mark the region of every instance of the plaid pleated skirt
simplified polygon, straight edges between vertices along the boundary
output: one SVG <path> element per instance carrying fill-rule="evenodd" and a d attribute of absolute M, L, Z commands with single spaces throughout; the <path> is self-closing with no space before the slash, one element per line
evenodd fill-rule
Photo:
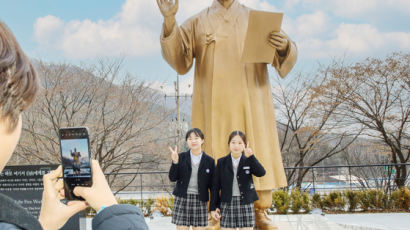
<path fill-rule="evenodd" d="M 247 204 L 241 204 L 239 196 L 233 196 L 231 202 L 227 203 L 223 202 L 221 204 L 221 219 L 220 223 L 221 227 L 228 228 L 245 228 L 254 227 L 255 223 L 254 207 L 253 203 Z"/>
<path fill-rule="evenodd" d="M 174 206 L 172 218 L 172 223 L 178 226 L 184 226 L 203 227 L 207 226 L 208 222 L 208 213 L 207 202 L 200 201 L 198 195 L 191 194 L 187 194 L 187 198 L 180 197 L 176 196 L 174 202 Z"/>

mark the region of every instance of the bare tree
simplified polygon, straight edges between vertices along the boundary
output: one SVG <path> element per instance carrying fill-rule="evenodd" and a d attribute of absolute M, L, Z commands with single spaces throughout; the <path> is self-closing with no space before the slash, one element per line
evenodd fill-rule
<path fill-rule="evenodd" d="M 381 165 L 390 163 L 390 150 L 381 142 L 377 140 L 369 140 L 368 138 L 362 139 L 358 138 L 355 142 L 350 145 L 344 152 L 343 157 L 348 165 Z M 357 185 L 364 188 L 384 188 L 386 192 L 390 188 L 393 176 L 390 167 L 378 166 L 370 166 L 368 167 L 352 167 L 349 169 L 355 183 L 357 187 Z"/>
<path fill-rule="evenodd" d="M 121 72 L 121 59 L 112 61 L 101 61 L 93 66 L 84 67 L 62 64 L 37 63 L 37 69 L 42 80 L 43 89 L 35 103 L 25 114 L 22 139 L 17 149 L 18 159 L 33 163 L 55 163 L 60 162 L 58 135 L 58 129 L 62 127 L 85 126 L 89 127 L 92 157 L 98 160 L 104 172 L 113 174 L 108 177 L 109 183 L 122 189 L 134 181 L 135 177 L 131 177 L 126 180 L 115 180 L 119 178 L 115 173 L 131 171 L 136 172 L 142 169 L 152 169 L 156 167 L 161 155 L 166 149 L 166 141 L 165 122 L 170 112 L 157 102 L 161 96 L 142 82 L 138 82 L 128 75 Z"/>
<path fill-rule="evenodd" d="M 341 106 L 341 110 L 344 116 L 354 123 L 365 128 L 363 134 L 369 138 L 382 141 L 386 147 L 390 148 L 391 160 L 392 163 L 408 163 L 410 154 L 409 118 L 410 110 L 410 79 L 409 75 L 410 71 L 410 53 L 394 53 L 384 59 L 370 58 L 362 62 L 349 66 L 344 66 L 339 63 L 335 63 L 329 72 L 328 78 L 325 85 L 326 94 L 337 92 L 344 102 Z M 408 176 L 406 165 L 395 165 L 396 173 L 395 182 L 399 187 L 404 186 Z"/>
<path fill-rule="evenodd" d="M 343 116 L 337 115 L 337 110 L 343 102 L 338 94 L 334 94 L 329 97 L 325 97 L 322 93 L 323 87 L 326 80 L 326 73 L 329 69 L 325 69 L 316 76 L 308 76 L 299 74 L 284 86 L 277 80 L 277 87 L 273 89 L 273 95 L 276 102 L 278 113 L 277 119 L 279 123 L 280 141 L 282 154 L 285 165 L 296 167 L 313 166 L 345 150 L 355 139 L 358 134 L 354 135 L 345 128 L 347 124 L 343 120 Z M 300 187 L 304 177 L 308 174 L 309 168 L 300 168 L 287 171 L 287 175 L 288 183 Z"/>

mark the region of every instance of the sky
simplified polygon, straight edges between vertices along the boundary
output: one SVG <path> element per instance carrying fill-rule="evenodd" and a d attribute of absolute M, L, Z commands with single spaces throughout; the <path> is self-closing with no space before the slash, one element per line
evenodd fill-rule
<path fill-rule="evenodd" d="M 163 59 L 161 55 L 159 38 L 162 24 L 162 18 L 155 0 L 72 0 L 68 1 L 56 0 L 1 0 L 0 18 L 12 30 L 23 49 L 29 57 L 55 63 L 90 64 L 101 58 L 115 59 L 124 58 L 123 70 L 141 80 L 151 83 L 154 88 L 160 89 L 168 94 L 172 94 L 176 73 Z M 394 51 L 410 52 L 410 0 L 237 0 L 241 3 L 254 9 L 284 13 L 283 29 L 298 46 L 298 62 L 287 78 L 292 79 L 292 75 L 299 72 L 312 72 L 321 64 L 325 64 L 336 58 L 341 58 L 352 63 L 370 57 L 383 57 Z M 212 0 L 179 0 L 179 9 L 176 17 L 178 24 L 212 4 Z M 182 93 L 190 93 L 192 89 L 193 70 L 180 78 Z"/>

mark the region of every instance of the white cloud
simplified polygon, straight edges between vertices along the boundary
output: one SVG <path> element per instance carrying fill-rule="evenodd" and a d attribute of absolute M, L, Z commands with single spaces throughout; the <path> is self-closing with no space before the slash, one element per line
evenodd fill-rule
<path fill-rule="evenodd" d="M 300 3 L 300 0 L 287 0 L 285 4 L 285 8 L 284 6 L 285 9 L 290 9 L 294 7 L 295 6 Z"/>
<path fill-rule="evenodd" d="M 331 57 L 332 53 L 328 53 L 329 51 L 330 50 L 326 50 L 325 45 L 326 47 L 326 42 L 319 39 L 309 38 L 311 39 L 307 39 L 297 42 L 299 41 L 296 42 L 298 49 L 298 56 L 309 59 L 313 59 L 327 57 Z"/>
<path fill-rule="evenodd" d="M 408 50 L 410 50 L 410 33 L 400 32 L 393 32 L 391 33 L 387 33 L 385 36 L 387 42 L 394 44 L 396 44 L 403 49 Z"/>
<path fill-rule="evenodd" d="M 384 11 L 389 10 L 394 10 L 402 12 L 408 12 L 410 8 L 410 1 L 406 0 L 291 0 L 285 5 L 288 9 L 290 8 L 297 7 L 297 5 L 302 4 L 310 8 L 316 9 L 320 9 L 328 11 L 340 16 L 353 18 L 362 16 L 366 14 Z"/>
<path fill-rule="evenodd" d="M 361 14 L 375 9 L 379 4 L 378 0 L 359 0 L 361 1 L 353 0 L 342 0 L 344 1 L 336 0 L 329 0 L 328 3 L 337 14 L 345 16 L 356 16 Z"/>
<path fill-rule="evenodd" d="M 259 10 L 270 11 L 278 11 L 276 8 L 265 0 L 241 0 L 240 2 L 245 5 L 253 9 Z"/>
<path fill-rule="evenodd" d="M 127 0 L 123 4 L 121 10 L 110 19 L 93 21 L 88 19 L 80 20 L 64 21 L 56 16 L 50 15 L 38 18 L 34 24 L 34 34 L 40 48 L 48 52 L 51 49 L 60 51 L 67 58 L 79 59 L 101 57 L 138 56 L 159 55 L 160 46 L 159 41 L 159 36 L 162 23 L 162 18 L 155 0 Z M 410 1 L 406 0 L 327 0 L 290 0 L 285 4 L 285 8 L 303 4 L 305 7 L 308 3 L 316 10 L 311 13 L 302 15 L 294 19 L 289 18 L 286 13 L 282 26 L 292 39 L 296 41 L 301 56 L 310 59 L 314 58 L 338 56 L 345 53 L 369 56 L 381 50 L 410 49 L 410 33 L 397 31 L 381 32 L 374 26 L 370 24 L 350 24 L 342 23 L 333 27 L 331 19 L 332 12 L 351 17 L 385 7 L 410 9 Z M 177 14 L 177 20 L 180 24 L 189 17 L 211 5 L 213 0 L 196 0 L 184 1 L 180 0 L 179 10 Z M 278 11 L 268 0 L 239 0 L 243 4 L 257 10 Z"/>
<path fill-rule="evenodd" d="M 180 89 L 180 95 L 192 95 L 193 91 L 193 79 L 194 79 L 193 75 L 189 75 L 187 76 L 180 76 L 180 81 L 179 85 Z M 175 88 L 174 83 L 169 83 L 157 81 L 155 81 L 150 83 L 150 87 L 154 89 L 158 90 L 169 96 L 174 96 L 175 94 Z"/>
<path fill-rule="evenodd" d="M 410 1 L 406 0 L 387 0 L 386 2 L 390 5 L 395 6 L 400 9 L 406 12 L 408 12 L 410 8 Z"/>
<path fill-rule="evenodd" d="M 384 33 L 378 30 L 374 27 L 368 24 L 346 24 L 342 23 L 337 28 L 331 38 L 327 40 L 311 38 L 303 40 L 298 43 L 300 55 L 306 58 L 326 58 L 337 57 L 345 54 L 349 55 L 360 56 L 378 55 L 382 53 L 391 52 L 397 50 L 410 50 L 410 33 L 400 32 L 394 32 Z"/>
<path fill-rule="evenodd" d="M 45 45 L 56 43 L 55 36 L 50 36 L 50 34 L 57 32 L 61 32 L 61 30 L 64 24 L 62 20 L 54 16 L 50 15 L 48 16 L 37 19 L 34 25 L 34 33 L 37 40 L 40 44 Z"/>
<path fill-rule="evenodd" d="M 290 0 L 284 5 L 285 9 L 291 9 L 297 11 L 301 9 L 305 12 L 314 9 L 313 13 L 298 16 L 297 18 L 290 18 L 286 14 L 283 28 L 298 45 L 299 57 L 309 59 L 341 57 L 342 55 L 364 57 L 387 54 L 388 52 L 410 50 L 410 35 L 409 31 L 395 31 L 390 28 L 384 29 L 377 26 L 369 17 L 376 17 L 399 14 L 404 9 L 410 9 L 410 1 L 400 0 L 323 0 Z M 363 21 L 361 24 L 348 23 L 342 18 L 351 18 L 357 21 Z M 397 23 L 406 23 L 399 20 Z"/>
<path fill-rule="evenodd" d="M 138 24 L 127 24 L 122 21 L 103 21 L 93 22 L 89 20 L 80 21 L 73 21 L 66 24 L 64 30 L 64 34 L 61 43 L 61 48 L 66 55 L 73 58 L 87 58 L 101 56 L 140 56 L 150 54 L 159 48 L 158 39 L 159 35 L 154 33 L 152 30 Z"/>
<path fill-rule="evenodd" d="M 329 41 L 329 47 L 333 50 L 345 50 L 349 52 L 356 53 L 362 53 L 371 51 L 372 49 L 379 48 L 384 44 L 384 39 L 382 34 L 375 28 L 370 25 L 366 24 L 353 25 L 351 24 L 341 24 L 336 31 L 337 37 L 334 39 Z"/>
<path fill-rule="evenodd" d="M 51 47 L 62 52 L 65 57 L 77 59 L 104 57 L 141 56 L 151 55 L 159 52 L 159 36 L 162 24 L 162 17 L 155 0 L 126 0 L 122 6 L 121 11 L 110 19 L 94 21 L 88 19 L 82 20 L 74 20 L 66 22 L 56 16 L 50 15 L 38 18 L 34 25 L 34 35 L 41 49 L 47 50 Z M 189 1 L 180 1 L 179 8 L 177 15 L 177 20 L 180 24 L 189 17 L 212 4 L 212 0 L 191 0 Z M 265 0 L 245 0 L 244 3 L 256 9 L 267 10 L 272 10 L 276 9 Z"/>
<path fill-rule="evenodd" d="M 322 11 L 317 11 L 311 14 L 305 14 L 300 16 L 294 20 L 290 18 L 285 16 L 284 24 L 283 28 L 285 29 L 287 33 L 291 35 L 292 38 L 297 39 L 304 39 L 320 35 L 322 33 L 327 31 L 328 27 L 329 19 L 327 15 Z"/>
<path fill-rule="evenodd" d="M 35 36 L 39 44 L 44 47 L 52 46 L 63 52 L 64 56 L 71 58 L 77 59 L 101 57 L 138 56 L 147 55 L 151 54 L 159 49 L 159 30 L 161 23 L 161 18 L 158 9 L 155 9 L 156 5 L 155 1 L 135 0 L 128 0 L 123 4 L 121 12 L 116 15 L 111 19 L 105 20 L 92 21 L 88 19 L 82 20 L 73 20 L 68 22 L 64 22 L 60 19 L 54 16 L 50 15 L 43 17 L 37 19 L 34 26 Z"/>
<path fill-rule="evenodd" d="M 323 41 L 318 38 L 328 35 L 326 34 L 329 33 L 330 25 L 329 27 L 330 19 L 323 11 L 317 11 L 311 14 L 306 14 L 302 15 L 295 19 L 293 19 L 285 15 L 284 19 L 283 26 L 284 31 L 288 34 L 291 39 L 296 42 L 298 48 L 299 56 L 306 58 L 310 58 L 326 56 L 326 50 L 323 49 Z"/>

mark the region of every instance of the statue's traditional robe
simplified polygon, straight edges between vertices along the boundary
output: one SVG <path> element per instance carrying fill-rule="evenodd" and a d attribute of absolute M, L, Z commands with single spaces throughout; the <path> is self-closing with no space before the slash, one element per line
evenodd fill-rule
<path fill-rule="evenodd" d="M 266 175 L 261 178 L 254 178 L 256 190 L 269 190 L 287 185 L 280 150 L 275 118 L 273 101 L 266 63 L 246 64 L 241 61 L 248 21 L 249 9 L 236 1 L 226 10 L 218 1 L 214 0 L 213 5 L 190 18 L 179 27 L 176 24 L 171 33 L 165 37 L 163 30 L 161 37 L 162 54 L 166 61 L 180 74 L 186 74 L 195 62 L 195 68 L 192 112 L 192 127 L 200 128 L 205 134 L 204 150 L 217 159 L 229 153 L 228 143 L 228 135 L 235 130 L 241 130 L 246 134 L 251 147 L 256 156 L 266 169 Z M 275 57 L 271 64 L 278 72 L 280 76 L 285 77 L 292 68 L 296 61 L 297 51 L 295 44 L 290 41 L 286 56 L 281 57 L 275 51 Z"/>

